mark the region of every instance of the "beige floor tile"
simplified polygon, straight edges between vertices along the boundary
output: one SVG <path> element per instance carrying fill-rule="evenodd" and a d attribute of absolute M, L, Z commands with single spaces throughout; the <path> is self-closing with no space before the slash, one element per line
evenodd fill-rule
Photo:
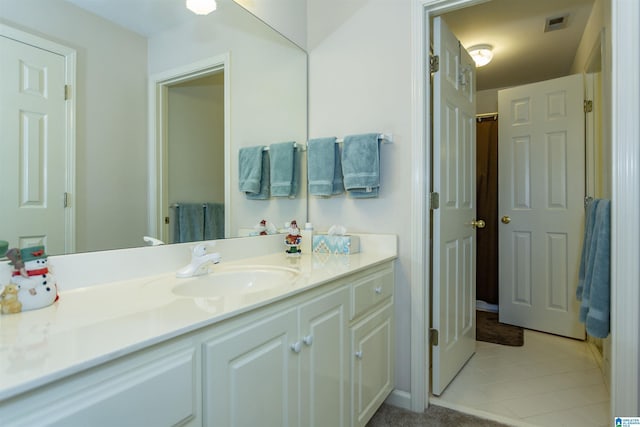
<path fill-rule="evenodd" d="M 525 330 L 525 345 L 521 347 L 511 347 L 479 342 L 476 347 L 476 353 L 441 396 L 439 400 L 487 412 L 528 424 L 545 426 L 582 425 L 595 427 L 609 424 L 609 394 L 599 367 L 591 351 L 584 342 L 533 331 Z"/>
<path fill-rule="evenodd" d="M 606 425 L 612 425 L 612 421 L 608 414 L 608 403 L 602 403 L 600 404 L 583 406 L 564 410 L 556 411 L 532 417 L 522 419 L 530 424 L 543 426 L 592 427 L 598 427 Z"/>

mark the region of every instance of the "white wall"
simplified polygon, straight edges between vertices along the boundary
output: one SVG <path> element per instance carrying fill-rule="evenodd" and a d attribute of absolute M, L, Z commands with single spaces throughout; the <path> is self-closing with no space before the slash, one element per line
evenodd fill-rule
<path fill-rule="evenodd" d="M 599 153 L 600 157 L 598 163 L 602 168 L 596 172 L 596 186 L 599 190 L 598 197 L 611 198 L 612 192 L 612 178 L 611 161 L 612 157 L 611 146 L 611 73 L 612 62 L 611 51 L 611 29 L 609 24 L 611 20 L 611 0 L 595 0 L 591 15 L 588 21 L 571 68 L 571 73 L 581 73 L 585 71 L 590 60 L 593 50 L 599 42 L 599 37 L 603 37 L 602 43 L 604 48 L 602 52 L 602 85 L 604 89 L 602 95 L 602 127 L 603 137 L 602 146 Z"/>
<path fill-rule="evenodd" d="M 191 24 L 184 25 L 149 38 L 149 73 L 157 74 L 229 52 L 231 64 L 227 74 L 231 85 L 231 171 L 231 235 L 237 235 L 238 228 L 256 225 L 262 218 L 280 224 L 295 217 L 299 222 L 306 217 L 306 193 L 303 187 L 297 199 L 278 198 L 265 201 L 246 200 L 238 190 L 238 149 L 243 146 L 266 145 L 273 143 L 292 140 L 306 144 L 306 74 L 307 60 L 304 52 L 268 27 L 240 6 L 233 3 L 220 4 L 217 11 Z"/>
<path fill-rule="evenodd" d="M 250 0 L 233 0 L 248 10 L 302 48 L 307 49 L 307 5 L 306 1 L 294 0 L 262 0 L 258 1 Z"/>
<path fill-rule="evenodd" d="M 308 1 L 309 27 L 309 137 L 336 136 L 369 132 L 393 132 L 394 144 L 381 146 L 381 179 L 380 198 L 355 200 L 346 196 L 324 199 L 309 196 L 309 218 L 317 231 L 327 230 L 332 224 L 342 224 L 354 232 L 394 233 L 399 236 L 399 258 L 396 273 L 396 389 L 409 392 L 411 383 L 410 360 L 410 217 L 409 207 L 411 191 L 411 95 L 412 84 L 411 67 L 410 0 L 360 0 L 351 2 L 312 0 Z"/>
<path fill-rule="evenodd" d="M 490 89 L 476 92 L 476 114 L 490 113 L 494 113 L 498 112 L 498 89 Z"/>
<path fill-rule="evenodd" d="M 611 118 L 611 97 L 612 93 L 611 78 L 612 61 L 611 54 L 611 0 L 596 0 L 582 37 L 570 73 L 581 73 L 587 71 L 594 49 L 601 49 L 602 72 L 597 74 L 601 79 L 602 90 L 600 99 L 593 100 L 603 104 L 594 106 L 594 112 L 601 112 L 600 121 L 596 120 L 595 132 L 600 130 L 598 125 L 601 126 L 602 143 L 596 145 L 596 154 L 594 175 L 595 186 L 594 197 L 611 198 L 612 192 L 612 178 L 611 161 L 612 157 Z M 612 348 L 611 335 L 609 337 L 601 341 L 602 351 L 602 368 L 607 383 L 611 384 L 611 354 Z M 598 345 L 599 340 L 589 337 L 589 341 L 593 341 Z M 596 141 L 600 140 L 596 136 Z"/>
<path fill-rule="evenodd" d="M 217 74 L 171 86 L 168 90 L 168 204 L 190 202 L 200 203 L 211 202 L 224 203 L 224 73 Z"/>
<path fill-rule="evenodd" d="M 0 19 L 6 24 L 77 50 L 77 87 L 71 90 L 76 98 L 77 194 L 72 195 L 76 207 L 77 229 L 76 250 L 82 251 L 139 246 L 146 226 L 146 177 L 147 173 L 146 150 L 147 130 L 146 111 L 147 47 L 145 38 L 100 19 L 62 0 L 0 0 Z"/>

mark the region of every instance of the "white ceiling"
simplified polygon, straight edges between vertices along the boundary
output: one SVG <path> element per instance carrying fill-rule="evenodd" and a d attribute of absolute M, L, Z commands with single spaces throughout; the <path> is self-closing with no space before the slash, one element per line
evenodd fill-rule
<path fill-rule="evenodd" d="M 595 0 L 493 0 L 485 3 L 445 14 L 444 19 L 465 47 L 477 44 L 490 44 L 494 46 L 494 60 L 488 65 L 477 70 L 477 88 L 481 90 L 513 86 L 563 76 L 569 74 L 576 51 Z M 199 17 L 186 9 L 184 0 L 65 0 L 147 37 Z M 544 33 L 545 19 L 569 13 L 568 24 L 566 29 Z M 218 7 L 222 9 L 229 0 L 218 0 Z"/>
<path fill-rule="evenodd" d="M 477 70 L 477 90 L 506 87 L 534 82 L 568 75 L 579 43 L 593 6 L 594 0 L 493 0 L 476 6 L 448 13 L 443 16 L 449 27 L 466 48 L 478 44 L 490 44 L 494 46 L 494 59 L 490 64 Z M 544 31 L 546 18 L 558 16 L 569 12 L 567 28 L 546 33 Z"/>
<path fill-rule="evenodd" d="M 185 8 L 185 0 L 65 0 L 70 3 L 113 22 L 123 27 L 147 37 L 198 18 L 199 17 Z"/>

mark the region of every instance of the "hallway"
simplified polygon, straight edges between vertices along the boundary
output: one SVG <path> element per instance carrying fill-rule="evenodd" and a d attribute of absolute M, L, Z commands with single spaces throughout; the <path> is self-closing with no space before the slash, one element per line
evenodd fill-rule
<path fill-rule="evenodd" d="M 529 330 L 525 330 L 524 347 L 512 347 L 477 341 L 476 353 L 440 397 L 431 397 L 430 403 L 502 422 L 510 425 L 535 426 L 585 426 L 596 427 L 610 425 L 609 406 L 609 392 L 597 361 L 590 347 L 584 342 Z"/>

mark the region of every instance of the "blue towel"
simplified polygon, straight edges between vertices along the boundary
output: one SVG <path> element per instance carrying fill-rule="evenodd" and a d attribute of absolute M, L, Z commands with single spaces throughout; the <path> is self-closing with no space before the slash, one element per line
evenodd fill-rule
<path fill-rule="evenodd" d="M 175 209 L 174 234 L 174 243 L 182 243 L 203 240 L 204 234 L 204 211 L 202 203 L 179 203 Z"/>
<path fill-rule="evenodd" d="M 380 183 L 379 177 L 380 173 L 379 145 L 378 134 L 369 134 L 353 135 L 345 137 L 342 155 L 342 167 L 344 178 L 344 187 L 353 198 L 367 198 L 378 197 L 378 191 Z"/>
<path fill-rule="evenodd" d="M 294 142 L 283 142 L 281 143 L 271 144 L 269 148 L 270 164 L 270 175 L 271 195 L 275 197 L 288 197 L 294 195 L 293 191 L 296 172 L 295 162 L 296 156 Z"/>
<path fill-rule="evenodd" d="M 224 239 L 225 235 L 224 208 L 224 203 L 205 203 L 204 232 L 204 240 Z"/>
<path fill-rule="evenodd" d="M 599 338 L 606 338 L 610 330 L 610 200 L 599 200 L 596 206 L 591 235 L 585 261 L 582 294 L 577 297 L 581 300 L 580 315 L 580 320 L 586 324 L 587 334 Z"/>
<path fill-rule="evenodd" d="M 262 171 L 264 146 L 255 146 L 253 147 L 244 147 L 239 149 L 239 163 L 238 167 L 239 173 L 239 190 L 242 192 L 255 194 L 260 193 L 263 171 Z"/>
<path fill-rule="evenodd" d="M 245 193 L 247 199 L 252 200 L 266 200 L 270 198 L 270 163 L 268 151 L 261 150 L 261 175 L 259 191 L 258 193 L 250 192 Z"/>
<path fill-rule="evenodd" d="M 291 193 L 289 194 L 289 198 L 295 198 L 298 194 L 300 186 L 301 172 L 301 150 L 295 148 L 294 153 L 293 178 L 291 189 Z"/>
<path fill-rule="evenodd" d="M 597 206 L 600 200 L 598 199 L 593 199 L 588 205 L 586 209 L 585 227 L 584 229 L 583 246 L 579 269 L 579 278 L 576 293 L 578 300 L 581 300 L 584 292 L 585 282 L 586 268 L 589 263 L 588 259 L 591 252 L 591 247 L 594 225 L 595 227 L 595 222 Z"/>
<path fill-rule="evenodd" d="M 310 140 L 308 144 L 308 155 L 307 169 L 309 193 L 315 196 L 328 196 L 340 194 L 344 191 L 339 145 L 336 143 L 336 137 L 329 137 L 325 138 L 318 138 Z"/>

